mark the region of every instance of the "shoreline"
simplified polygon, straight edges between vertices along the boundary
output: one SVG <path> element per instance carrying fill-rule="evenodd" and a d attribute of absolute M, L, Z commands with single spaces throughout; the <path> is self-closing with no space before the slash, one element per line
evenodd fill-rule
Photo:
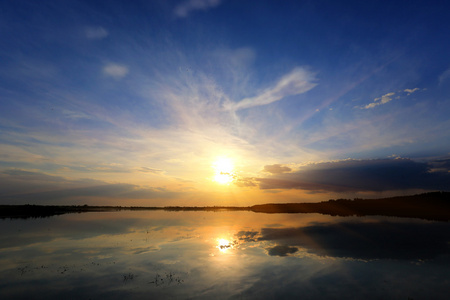
<path fill-rule="evenodd" d="M 67 205 L 0 205 L 0 219 L 11 218 L 9 219 L 23 218 L 21 219 L 47 217 L 70 213 L 105 212 L 128 210 L 152 210 L 175 211 L 249 211 L 257 213 L 317 213 L 335 216 L 363 216 L 374 215 L 413 218 L 419 218 L 428 220 L 443 221 L 450 221 L 450 192 L 431 192 L 417 195 L 375 199 L 333 199 L 326 201 L 314 203 L 277 203 L 261 204 L 243 207 L 231 206 L 205 206 L 201 207 L 193 206 L 176 206 L 154 207 L 130 206 L 109 206 Z"/>

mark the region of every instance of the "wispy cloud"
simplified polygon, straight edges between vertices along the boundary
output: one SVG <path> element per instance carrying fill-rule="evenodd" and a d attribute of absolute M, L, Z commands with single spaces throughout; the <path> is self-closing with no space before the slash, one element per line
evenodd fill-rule
<path fill-rule="evenodd" d="M 198 10 L 206 10 L 217 6 L 223 1 L 221 0 L 188 0 L 184 2 L 175 7 L 175 8 L 174 12 L 177 17 L 186 17 L 192 12 Z"/>
<path fill-rule="evenodd" d="M 236 103 L 232 102 L 228 102 L 224 104 L 224 109 L 232 111 L 258 106 L 266 105 L 280 100 L 286 97 L 304 93 L 310 90 L 316 86 L 314 74 L 303 68 L 297 67 L 289 73 L 285 75 L 272 87 L 265 90 L 260 94 L 254 97 L 242 99 L 242 100 Z"/>
<path fill-rule="evenodd" d="M 85 30 L 85 34 L 86 38 L 94 40 L 97 39 L 102 39 L 108 36 L 109 34 L 109 32 L 105 29 L 102 27 L 87 27 Z"/>
<path fill-rule="evenodd" d="M 161 174 L 163 171 L 164 170 L 158 169 L 157 169 L 146 167 L 142 167 L 138 170 L 141 172 L 146 173 Z"/>
<path fill-rule="evenodd" d="M 107 75 L 116 79 L 120 79 L 124 77 L 128 74 L 129 70 L 128 66 L 113 63 L 109 63 L 103 67 L 103 73 Z"/>
<path fill-rule="evenodd" d="M 446 70 L 440 75 L 438 81 L 439 79 L 439 85 L 440 85 L 444 82 L 450 78 L 450 68 L 449 68 Z"/>

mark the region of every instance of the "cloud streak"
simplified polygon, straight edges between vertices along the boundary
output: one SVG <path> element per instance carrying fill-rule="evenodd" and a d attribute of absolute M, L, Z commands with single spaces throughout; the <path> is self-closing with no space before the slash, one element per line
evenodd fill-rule
<path fill-rule="evenodd" d="M 265 90 L 257 96 L 243 99 L 238 102 L 226 102 L 224 105 L 225 110 L 234 111 L 259 106 L 266 105 L 281 100 L 286 97 L 304 93 L 310 90 L 316 86 L 314 74 L 303 68 L 297 67 L 289 73 L 285 75 L 272 87 Z"/>
<path fill-rule="evenodd" d="M 199 10 L 206 10 L 217 6 L 223 1 L 219 0 L 189 0 L 182 3 L 175 7 L 174 14 L 178 17 L 183 18 L 188 16 L 191 12 Z"/>
<path fill-rule="evenodd" d="M 416 88 L 412 89 L 406 89 L 403 91 L 407 93 L 407 95 L 409 95 L 415 92 L 420 90 L 419 88 Z"/>

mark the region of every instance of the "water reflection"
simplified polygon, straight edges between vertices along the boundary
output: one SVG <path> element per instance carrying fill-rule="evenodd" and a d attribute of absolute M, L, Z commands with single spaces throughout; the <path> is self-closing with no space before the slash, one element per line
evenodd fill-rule
<path fill-rule="evenodd" d="M 299 249 L 293 246 L 305 248 L 308 252 L 321 256 L 362 259 L 432 259 L 449 252 L 449 239 L 448 224 L 442 223 L 426 223 L 422 224 L 412 223 L 393 223 L 387 222 L 370 222 L 366 223 L 342 222 L 335 224 L 315 224 L 303 227 L 293 228 L 262 228 L 260 240 L 273 241 L 285 245 L 271 248 L 268 254 L 283 256 L 289 253 L 294 253 Z"/>
<path fill-rule="evenodd" d="M 394 299 L 421 298 L 447 299 L 450 274 L 450 224 L 443 222 L 432 222 L 408 219 L 380 218 L 346 218 L 317 215 L 262 215 L 249 212 L 157 212 L 92 213 L 58 216 L 46 219 L 4 220 L 0 222 L 0 299 L 58 299 L 62 297 L 79 298 L 137 299 L 162 298 L 228 299 L 232 298 L 261 299 L 294 298 L 312 299 L 319 298 L 373 299 L 388 298 Z"/>
<path fill-rule="evenodd" d="M 225 252 L 231 248 L 233 244 L 229 241 L 225 239 L 218 239 L 218 243 L 217 247 L 221 252 Z"/>

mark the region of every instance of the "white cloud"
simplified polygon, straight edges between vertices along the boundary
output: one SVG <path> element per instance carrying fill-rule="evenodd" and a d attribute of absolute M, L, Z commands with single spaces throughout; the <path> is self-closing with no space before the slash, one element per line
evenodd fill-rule
<path fill-rule="evenodd" d="M 85 32 L 86 38 L 91 39 L 102 39 L 108 36 L 109 34 L 109 32 L 105 29 L 102 27 L 89 27 L 85 29 Z"/>
<path fill-rule="evenodd" d="M 364 109 L 368 109 L 373 108 L 379 105 L 385 104 L 391 101 L 392 100 L 392 96 L 393 96 L 396 94 L 393 92 L 389 93 L 388 93 L 378 98 L 375 98 L 373 102 L 363 107 Z"/>
<path fill-rule="evenodd" d="M 179 5 L 175 8 L 174 12 L 177 17 L 187 17 L 192 11 L 199 10 L 205 10 L 218 6 L 221 2 L 221 0 L 187 0 Z"/>
<path fill-rule="evenodd" d="M 113 63 L 112 63 L 105 65 L 103 68 L 103 73 L 116 79 L 118 79 L 122 78 L 128 74 L 129 70 L 127 66 Z"/>
<path fill-rule="evenodd" d="M 302 68 L 295 68 L 295 69 L 281 78 L 275 86 L 267 89 L 260 94 L 254 97 L 242 99 L 242 100 L 236 103 L 232 102 L 228 102 L 224 104 L 224 109 L 234 111 L 251 107 L 265 105 L 278 101 L 288 96 L 296 95 L 304 93 L 315 87 L 317 84 L 312 82 L 315 80 L 314 74 Z"/>
<path fill-rule="evenodd" d="M 364 106 L 355 106 L 355 108 L 366 109 L 370 109 L 375 107 L 381 105 L 385 104 L 393 100 L 393 96 L 397 93 L 393 92 L 391 92 L 379 97 L 374 99 L 373 102 L 368 104 Z M 417 91 L 418 91 L 422 90 L 419 88 L 415 88 L 411 89 L 405 89 L 402 91 L 398 91 L 399 93 L 403 92 L 408 94 L 405 96 L 408 96 Z M 402 96 L 396 96 L 395 99 L 399 99 L 403 97 L 404 97 L 404 95 Z"/>

